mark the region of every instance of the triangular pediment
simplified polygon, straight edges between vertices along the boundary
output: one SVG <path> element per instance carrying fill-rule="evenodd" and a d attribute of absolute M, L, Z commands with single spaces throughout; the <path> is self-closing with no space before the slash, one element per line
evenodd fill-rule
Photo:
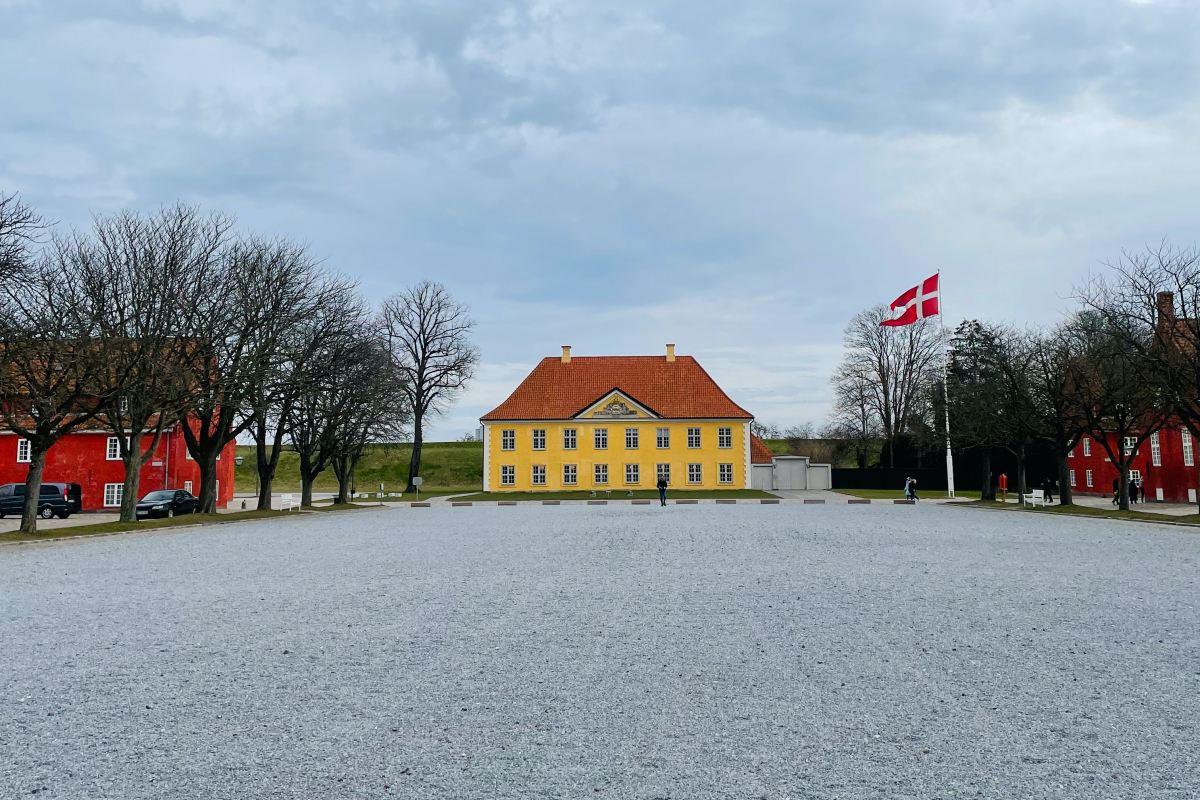
<path fill-rule="evenodd" d="M 612 419 L 623 420 L 646 419 L 656 419 L 660 416 L 649 408 L 618 389 L 613 389 L 606 393 L 599 399 L 574 416 L 578 419 Z"/>

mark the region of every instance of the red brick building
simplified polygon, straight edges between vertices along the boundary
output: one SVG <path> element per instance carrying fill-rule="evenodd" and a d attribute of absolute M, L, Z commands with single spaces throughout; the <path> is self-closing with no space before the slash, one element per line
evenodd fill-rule
<path fill-rule="evenodd" d="M 43 480 L 47 482 L 79 483 L 82 488 L 82 508 L 86 511 L 113 510 L 119 508 L 125 473 L 117 439 L 100 428 L 75 431 L 62 438 L 48 451 Z M 198 466 L 188 453 L 181 427 L 176 423 L 162 436 L 156 452 L 144 463 L 139 481 L 138 498 L 153 490 L 164 489 L 185 489 L 199 495 L 200 475 Z M 27 442 L 17 435 L 7 431 L 0 431 L 0 484 L 25 482 L 28 471 L 29 451 Z M 217 508 L 224 508 L 233 499 L 235 444 L 230 443 L 219 458 L 217 473 Z M 142 447 L 148 446 L 150 436 L 146 437 Z"/>
<path fill-rule="evenodd" d="M 1196 501 L 1197 482 L 1196 445 L 1189 431 L 1184 426 L 1174 425 L 1163 429 L 1140 445 L 1131 463 L 1130 475 L 1143 486 L 1147 500 L 1183 503 Z M 1071 453 L 1068 459 L 1071 486 L 1076 493 L 1112 497 L 1113 480 L 1117 478 L 1117 472 L 1103 447 L 1091 437 L 1084 437 Z M 1131 448 L 1134 442 L 1131 438 L 1123 445 Z M 1111 440 L 1115 449 L 1115 436 Z"/>

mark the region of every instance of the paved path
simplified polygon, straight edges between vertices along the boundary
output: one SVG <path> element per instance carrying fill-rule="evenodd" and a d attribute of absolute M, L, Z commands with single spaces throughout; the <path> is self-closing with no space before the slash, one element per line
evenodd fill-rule
<path fill-rule="evenodd" d="M 480 798 L 1195 798 L 1200 795 L 1200 536 L 1171 527 L 924 506 L 808 506 L 796 504 L 729 506 L 388 509 L 309 515 L 165 533 L 0 548 L 0 643 L 0 798 Z"/>

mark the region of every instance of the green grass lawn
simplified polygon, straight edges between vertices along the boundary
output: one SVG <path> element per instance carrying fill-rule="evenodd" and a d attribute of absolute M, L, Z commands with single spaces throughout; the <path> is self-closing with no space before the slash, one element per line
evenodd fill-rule
<path fill-rule="evenodd" d="M 433 442 L 423 445 L 421 474 L 425 482 L 421 495 L 478 491 L 482 488 L 482 442 Z M 402 492 L 407 482 L 411 444 L 372 444 L 366 450 L 356 472 L 356 487 L 360 492 L 377 491 L 380 483 L 384 484 L 386 492 Z M 300 492 L 298 457 L 294 452 L 284 452 L 280 459 L 273 488 L 277 492 Z M 235 471 L 236 492 L 252 493 L 257 483 L 254 446 L 239 445 L 236 453 L 245 460 Z M 314 489 L 319 492 L 337 491 L 337 481 L 330 468 L 317 477 Z"/>
<path fill-rule="evenodd" d="M 187 515 L 170 518 L 144 520 L 139 522 L 112 522 L 47 529 L 34 534 L 25 534 L 15 531 L 0 533 L 0 542 L 38 541 L 65 538 L 95 534 L 150 530 L 183 526 L 220 524 L 234 521 L 282 516 L 291 512 L 269 510 L 257 511 L 258 510 L 224 514 L 204 515 Z"/>
<path fill-rule="evenodd" d="M 884 500 L 899 499 L 905 499 L 902 489 L 840 489 L 835 487 L 834 491 L 840 494 L 867 499 L 880 499 Z M 919 490 L 917 495 L 923 499 L 946 499 L 946 490 Z M 979 500 L 981 495 L 979 490 L 960 490 L 956 492 L 956 497 L 974 500 Z"/>
<path fill-rule="evenodd" d="M 1130 510 L 1126 511 L 1115 508 L 1097 508 L 1090 506 L 1073 505 L 1065 506 L 1057 505 L 1042 507 L 1021 506 L 1016 504 L 985 501 L 979 501 L 976 505 L 1002 510 L 1019 512 L 1093 517 L 1155 523 L 1175 523 L 1189 525 L 1200 525 L 1200 514 L 1177 516 Z"/>
<path fill-rule="evenodd" d="M 635 490 L 631 492 L 624 490 L 614 490 L 610 492 L 598 491 L 593 496 L 589 490 L 574 491 L 514 492 L 479 492 L 454 499 L 461 501 L 538 500 L 581 500 L 598 499 L 607 500 L 658 499 L 657 490 Z M 668 491 L 668 500 L 683 499 L 767 499 L 777 497 L 767 492 L 756 490 L 732 490 L 721 490 Z"/>

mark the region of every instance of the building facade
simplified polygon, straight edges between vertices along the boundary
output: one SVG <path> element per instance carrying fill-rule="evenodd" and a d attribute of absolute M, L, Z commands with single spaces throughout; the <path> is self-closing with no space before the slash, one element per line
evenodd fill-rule
<path fill-rule="evenodd" d="M 1196 442 L 1187 427 L 1176 424 L 1164 428 L 1135 448 L 1136 441 L 1132 437 L 1119 444 L 1133 453 L 1129 474 L 1143 486 L 1147 500 L 1180 503 L 1196 503 L 1197 489 Z M 1084 436 L 1068 456 L 1069 480 L 1074 491 L 1083 494 L 1112 497 L 1117 471 L 1103 446 L 1091 436 Z M 1118 444 L 1114 436 L 1108 440 L 1115 451 Z"/>
<path fill-rule="evenodd" d="M 125 473 L 117 439 L 100 428 L 74 431 L 60 439 L 48 450 L 43 478 L 45 482 L 79 483 L 82 488 L 82 510 L 87 511 L 118 510 L 121 503 Z M 177 423 L 164 433 L 154 454 L 146 459 L 139 478 L 138 498 L 157 489 L 184 489 L 198 495 L 200 490 L 199 467 L 189 454 L 181 427 Z M 0 483 L 25 483 L 30 457 L 28 441 L 10 432 L 0 432 Z M 234 491 L 235 444 L 231 443 L 222 451 L 217 468 L 217 506 L 224 509 L 232 499 Z M 141 446 L 148 447 L 151 437 L 146 436 Z"/>
<path fill-rule="evenodd" d="M 676 355 L 672 344 L 663 356 L 621 356 L 573 357 L 567 345 L 559 358 L 544 358 L 504 402 L 481 418 L 484 447 L 484 491 L 496 492 L 654 489 L 661 475 L 673 490 L 748 489 L 751 484 L 751 414 L 730 399 L 693 357 Z"/>

